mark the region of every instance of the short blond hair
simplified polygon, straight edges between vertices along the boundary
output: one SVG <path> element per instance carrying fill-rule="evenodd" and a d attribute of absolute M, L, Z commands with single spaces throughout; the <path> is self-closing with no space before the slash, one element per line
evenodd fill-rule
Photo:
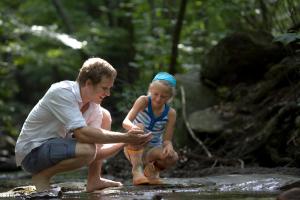
<path fill-rule="evenodd" d="M 117 75 L 117 72 L 112 65 L 107 62 L 106 60 L 99 58 L 88 58 L 83 64 L 80 70 L 76 80 L 79 84 L 81 86 L 85 84 L 87 80 L 91 80 L 92 84 L 95 85 L 102 81 L 103 76 L 104 77 L 115 79 Z"/>
<path fill-rule="evenodd" d="M 174 86 L 173 88 L 167 81 L 163 80 L 155 80 L 153 81 L 149 84 L 149 85 L 147 94 L 151 96 L 150 88 L 157 84 L 162 84 L 168 87 L 169 90 L 170 98 L 168 101 L 169 104 L 172 101 L 176 94 L 176 90 Z"/>

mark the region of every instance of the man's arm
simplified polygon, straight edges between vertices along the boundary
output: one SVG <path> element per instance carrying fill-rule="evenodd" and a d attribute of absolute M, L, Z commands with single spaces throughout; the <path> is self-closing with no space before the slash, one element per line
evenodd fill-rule
<path fill-rule="evenodd" d="M 150 134 L 146 134 L 141 130 L 131 130 L 126 133 L 116 132 L 111 131 L 103 129 L 99 129 L 91 127 L 85 126 L 86 127 L 79 128 L 75 130 L 74 131 L 74 135 L 77 140 L 82 143 L 97 143 L 101 144 L 116 143 L 127 143 L 137 145 L 145 144 L 151 140 L 151 132 Z"/>

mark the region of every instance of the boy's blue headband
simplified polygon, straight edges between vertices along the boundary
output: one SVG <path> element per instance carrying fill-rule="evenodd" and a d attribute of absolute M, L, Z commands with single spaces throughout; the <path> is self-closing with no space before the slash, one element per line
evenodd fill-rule
<path fill-rule="evenodd" d="M 153 78 L 152 82 L 156 80 L 163 80 L 168 82 L 172 87 L 176 87 L 176 79 L 170 74 L 166 72 L 159 72 L 159 74 L 158 72 L 154 78 Z"/>

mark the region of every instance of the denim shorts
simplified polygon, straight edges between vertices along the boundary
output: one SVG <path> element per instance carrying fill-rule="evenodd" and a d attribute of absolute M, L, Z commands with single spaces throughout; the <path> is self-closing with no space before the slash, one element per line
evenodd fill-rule
<path fill-rule="evenodd" d="M 21 164 L 22 168 L 26 171 L 33 174 L 37 173 L 52 166 L 53 166 L 63 160 L 69 159 L 75 157 L 76 141 L 75 139 L 69 139 L 71 138 L 66 139 L 62 138 L 55 138 L 47 141 L 40 146 L 36 148 L 35 148 L 28 154 L 26 156 L 23 160 Z"/>

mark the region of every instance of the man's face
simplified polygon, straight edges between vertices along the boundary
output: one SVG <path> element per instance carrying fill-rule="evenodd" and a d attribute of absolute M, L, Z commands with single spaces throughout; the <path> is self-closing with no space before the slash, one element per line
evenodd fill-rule
<path fill-rule="evenodd" d="M 101 104 L 101 103 L 105 97 L 110 96 L 110 91 L 113 86 L 114 82 L 114 79 L 106 77 L 103 77 L 102 81 L 96 85 L 90 85 L 90 100 L 95 103 Z"/>

